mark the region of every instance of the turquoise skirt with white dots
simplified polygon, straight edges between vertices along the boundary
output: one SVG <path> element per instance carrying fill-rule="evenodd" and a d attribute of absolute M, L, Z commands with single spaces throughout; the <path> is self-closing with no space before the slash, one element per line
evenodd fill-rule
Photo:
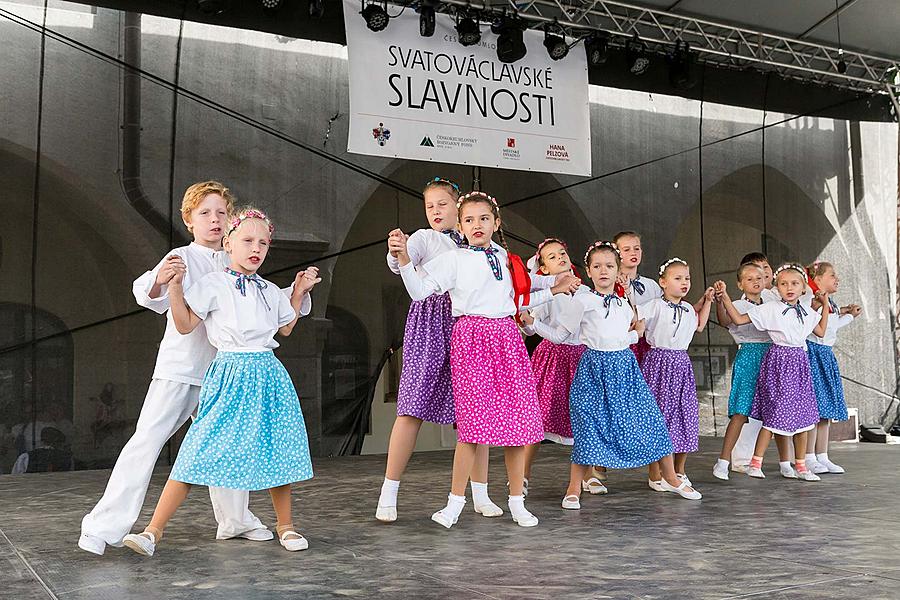
<path fill-rule="evenodd" d="M 220 351 L 208 369 L 201 388 L 198 413 L 183 442 L 170 475 L 171 479 L 192 484 L 247 490 L 262 490 L 308 479 L 313 476 L 306 428 L 298 397 L 288 373 L 272 352 L 226 352 Z"/>
<path fill-rule="evenodd" d="M 603 351 L 588 349 L 582 355 L 570 391 L 570 412 L 574 442 L 571 461 L 575 464 L 603 466 L 616 469 L 634 468 L 652 463 L 673 452 L 673 445 L 662 413 L 639 368 L 634 354 L 631 350 Z"/>

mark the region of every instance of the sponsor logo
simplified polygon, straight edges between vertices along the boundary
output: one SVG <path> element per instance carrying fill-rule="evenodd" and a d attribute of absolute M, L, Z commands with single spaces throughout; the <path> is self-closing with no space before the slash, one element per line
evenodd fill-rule
<path fill-rule="evenodd" d="M 570 162 L 570 156 L 564 144 L 549 144 L 546 150 L 545 157 L 548 160 Z"/>
<path fill-rule="evenodd" d="M 520 158 L 520 152 L 515 146 L 515 138 L 507 138 L 506 146 L 501 148 L 501 158 L 507 160 L 518 161 Z"/>
<path fill-rule="evenodd" d="M 378 127 L 372 129 L 373 138 L 380 146 L 384 146 L 390 138 L 391 134 L 390 130 L 385 127 L 383 123 L 379 123 Z"/>
<path fill-rule="evenodd" d="M 436 148 L 441 148 L 452 149 L 463 148 L 470 149 L 475 147 L 478 142 L 477 138 L 450 136 L 438 134 L 434 139 L 434 144 Z"/>
<path fill-rule="evenodd" d="M 420 146 L 431 147 L 435 147 L 435 144 L 434 144 L 429 136 L 425 136 L 420 143 Z"/>
<path fill-rule="evenodd" d="M 507 148 L 515 148 L 516 146 L 516 142 L 515 138 L 507 138 Z"/>

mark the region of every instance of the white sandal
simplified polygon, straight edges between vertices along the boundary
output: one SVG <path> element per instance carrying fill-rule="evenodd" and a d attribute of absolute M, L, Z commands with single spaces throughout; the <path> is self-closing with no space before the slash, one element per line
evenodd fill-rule
<path fill-rule="evenodd" d="M 671 486 L 665 479 L 661 479 L 660 484 L 664 491 L 676 493 L 683 498 L 690 500 L 699 500 L 702 498 L 702 494 L 694 488 L 689 492 L 685 489 L 689 487 L 686 481 L 681 481 L 680 485 L 676 486 Z"/>
<path fill-rule="evenodd" d="M 128 534 L 123 539 L 123 544 L 137 553 L 144 556 L 151 557 L 155 554 L 156 536 L 151 532 L 145 531 L 139 534 Z"/>
<path fill-rule="evenodd" d="M 431 518 L 433 521 L 443 526 L 448 529 L 457 523 L 458 517 L 451 519 L 446 515 L 442 509 L 434 513 Z"/>
<path fill-rule="evenodd" d="M 568 510 L 580 510 L 581 507 L 580 502 L 580 498 L 576 495 L 572 494 L 564 497 L 561 504 L 562 508 Z"/>
<path fill-rule="evenodd" d="M 582 491 L 586 491 L 593 495 L 598 495 L 607 494 L 608 490 L 604 484 L 596 477 L 591 477 L 586 481 L 582 481 Z"/>
<path fill-rule="evenodd" d="M 306 550 L 309 546 L 307 539 L 292 529 L 288 529 L 280 534 L 279 539 L 281 545 L 287 550 L 292 552 Z M 298 536 L 291 538 L 286 537 L 290 535 Z"/>

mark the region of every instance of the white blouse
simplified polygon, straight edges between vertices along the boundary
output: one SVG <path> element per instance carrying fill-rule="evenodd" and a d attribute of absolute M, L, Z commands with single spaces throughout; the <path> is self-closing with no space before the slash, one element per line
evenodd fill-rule
<path fill-rule="evenodd" d="M 420 229 L 411 234 L 407 241 L 407 250 L 412 264 L 417 267 L 421 266 L 446 252 L 457 249 L 459 247 L 449 233 L 444 233 L 429 229 Z M 399 260 L 387 252 L 386 259 L 390 270 L 395 274 L 400 275 Z M 462 240 L 461 234 L 457 232 Z"/>
<path fill-rule="evenodd" d="M 236 287 L 237 277 L 222 271 L 209 274 L 185 292 L 185 298 L 192 311 L 204 322 L 209 341 L 217 350 L 232 351 L 256 352 L 274 349 L 280 345 L 273 339 L 280 327 L 290 323 L 298 316 L 286 295 L 275 284 L 260 278 L 265 287 L 260 288 L 250 280 L 245 282 L 245 295 Z"/>
<path fill-rule="evenodd" d="M 630 291 L 632 300 L 636 306 L 640 306 L 649 302 L 654 299 L 661 298 L 663 294 L 661 289 L 657 281 L 649 278 L 638 275 L 633 281 L 643 285 L 644 292 L 640 294 L 633 284 L 630 285 L 631 289 Z"/>
<path fill-rule="evenodd" d="M 660 297 L 638 307 L 638 316 L 646 322 L 645 338 L 651 347 L 668 349 L 687 350 L 698 328 L 699 318 L 692 305 L 684 301 L 679 302 L 680 309 L 672 308 L 667 301 Z"/>
<path fill-rule="evenodd" d="M 637 332 L 629 330 L 634 317 L 634 312 L 626 299 L 613 296 L 607 304 L 604 297 L 597 295 L 586 286 L 582 286 L 573 297 L 583 308 L 580 339 L 588 348 L 599 351 L 613 351 L 624 350 L 638 341 L 639 336 Z"/>
<path fill-rule="evenodd" d="M 776 345 L 801 348 L 806 349 L 806 339 L 818 325 L 820 318 L 820 314 L 814 311 L 808 306 L 800 305 L 806 313 L 801 321 L 798 317 L 795 308 L 780 301 L 778 302 L 765 302 L 761 305 L 753 306 L 747 313 L 753 325 L 759 330 L 768 332 L 772 340 Z"/>
<path fill-rule="evenodd" d="M 728 330 L 738 345 L 746 343 L 763 343 L 772 342 L 771 338 L 767 332 L 758 330 L 752 323 L 738 325 L 733 323 L 728 326 Z M 732 302 L 735 308 L 740 314 L 747 314 L 751 308 L 758 305 L 744 298 Z"/>
<path fill-rule="evenodd" d="M 838 330 L 843 327 L 851 323 L 854 319 L 853 315 L 849 314 L 845 314 L 841 315 L 839 307 L 837 311 L 829 314 L 825 334 L 822 338 L 812 333 L 806 338 L 811 342 L 828 346 L 833 346 L 836 342 Z"/>
<path fill-rule="evenodd" d="M 499 245 L 491 244 L 497 251 L 496 256 L 500 263 L 501 280 L 496 280 L 485 253 L 465 248 L 460 248 L 444 253 L 427 263 L 418 272 L 411 262 L 399 269 L 408 292 L 413 300 L 423 300 L 432 294 L 450 292 L 453 316 L 481 316 L 489 318 L 501 318 L 516 315 L 513 286 L 507 264 L 507 253 Z M 555 283 L 555 277 L 531 275 L 532 289 L 528 305 L 518 308 L 522 310 L 549 302 L 553 295 L 550 289 Z"/>
<path fill-rule="evenodd" d="M 556 294 L 550 302 L 541 305 L 531 311 L 534 322 L 531 326 L 525 325 L 523 329 L 526 335 L 537 334 L 555 344 L 563 344 L 576 346 L 581 344 L 580 337 L 580 324 L 583 311 L 581 304 L 568 294 Z"/>

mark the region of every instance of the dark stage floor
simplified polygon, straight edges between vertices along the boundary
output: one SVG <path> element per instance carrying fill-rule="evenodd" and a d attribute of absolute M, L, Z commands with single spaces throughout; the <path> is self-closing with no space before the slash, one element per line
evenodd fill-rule
<path fill-rule="evenodd" d="M 372 518 L 383 471 L 383 456 L 353 457 L 316 461 L 317 478 L 295 488 L 296 521 L 310 542 L 309 551 L 288 554 L 276 542 L 214 541 L 215 525 L 206 490 L 197 488 L 171 524 L 155 558 L 143 558 L 126 549 L 109 548 L 102 558 L 77 550 L 80 520 L 100 495 L 109 472 L 97 471 L 0 477 L 0 597 L 21 599 L 292 598 L 698 598 L 806 598 L 851 599 L 900 598 L 900 491 L 897 446 L 836 444 L 831 457 L 847 468 L 847 475 L 826 476 L 820 484 L 781 479 L 774 456 L 768 456 L 766 481 L 735 474 L 729 483 L 716 481 L 710 471 L 720 439 L 703 439 L 701 452 L 688 462 L 688 472 L 706 497 L 697 503 L 647 489 L 644 471 L 613 472 L 608 497 L 583 495 L 581 512 L 562 511 L 559 506 L 568 470 L 566 450 L 545 444 L 535 469 L 528 506 L 542 521 L 535 529 L 518 528 L 507 516 L 491 520 L 472 513 L 470 501 L 457 526 L 448 531 L 429 520 L 430 513 L 444 505 L 449 483 L 450 451 L 415 455 L 400 495 L 400 520 L 388 526 Z M 497 450 L 492 456 L 493 499 L 505 508 L 503 459 Z M 252 509 L 270 526 L 275 519 L 266 494 L 252 494 Z M 167 474 L 160 471 L 154 478 L 140 525 L 146 523 Z"/>

